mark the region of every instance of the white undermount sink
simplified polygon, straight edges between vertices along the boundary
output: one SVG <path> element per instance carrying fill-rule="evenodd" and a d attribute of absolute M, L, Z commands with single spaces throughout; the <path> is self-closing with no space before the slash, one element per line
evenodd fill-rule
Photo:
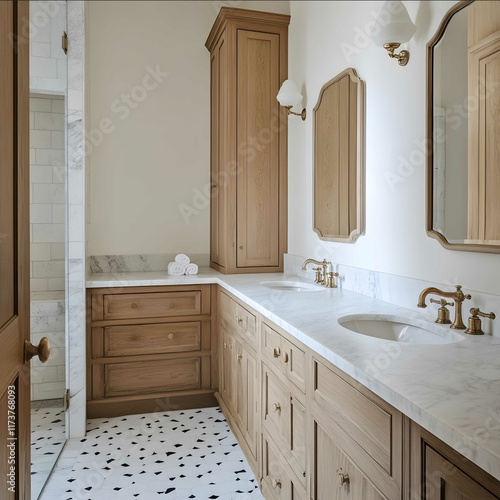
<path fill-rule="evenodd" d="M 312 292 L 323 291 L 325 288 L 315 284 L 298 281 L 263 281 L 259 285 L 275 290 L 283 291 L 302 292 Z"/>
<path fill-rule="evenodd" d="M 392 316 L 372 314 L 358 314 L 341 317 L 338 321 L 340 325 L 347 329 L 360 334 L 381 339 L 407 343 L 420 344 L 449 344 L 462 341 L 464 338 L 451 330 L 432 324 L 422 320 L 397 316 Z"/>

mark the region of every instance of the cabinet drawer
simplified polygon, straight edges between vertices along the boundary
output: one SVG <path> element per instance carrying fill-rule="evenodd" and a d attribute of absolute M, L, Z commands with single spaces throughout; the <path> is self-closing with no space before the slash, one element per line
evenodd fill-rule
<path fill-rule="evenodd" d="M 262 322 L 262 352 L 271 363 L 305 394 L 305 381 L 306 361 L 305 352 L 296 346 L 266 324 Z"/>
<path fill-rule="evenodd" d="M 314 365 L 313 396 L 314 401 L 353 439 L 375 460 L 389 475 L 392 470 L 391 466 L 393 431 L 393 414 L 382 400 L 375 400 L 368 397 L 333 371 L 317 360 L 313 360 Z M 395 414 L 397 410 L 392 409 Z"/>
<path fill-rule="evenodd" d="M 424 461 L 425 467 L 424 472 L 425 476 L 421 484 L 425 485 L 423 499 L 428 500 L 474 500 L 478 499 L 485 500 L 498 500 L 499 497 L 492 494 L 472 478 L 460 470 L 455 465 L 433 449 L 432 447 L 426 445 L 424 449 Z"/>
<path fill-rule="evenodd" d="M 219 297 L 219 320 L 226 329 L 238 335 L 256 350 L 257 348 L 257 323 L 255 315 L 246 309 L 230 297 L 225 292 L 220 292 Z"/>
<path fill-rule="evenodd" d="M 266 499 L 273 500 L 306 500 L 306 491 L 300 486 L 289 472 L 287 466 L 277 450 L 267 437 L 264 434 L 263 443 L 263 463 L 262 492 Z"/>
<path fill-rule="evenodd" d="M 263 378 L 264 398 L 264 421 L 263 426 L 279 446 L 282 454 L 292 470 L 294 471 L 302 486 L 306 487 L 306 415 L 305 408 L 276 377 L 264 364 Z"/>
<path fill-rule="evenodd" d="M 169 360 L 161 360 L 142 362 L 131 362 L 108 364 L 104 365 L 104 397 L 110 397 L 147 394 L 191 390 L 202 388 L 202 361 L 209 363 L 209 359 L 203 360 L 199 356 Z"/>
<path fill-rule="evenodd" d="M 126 294 L 114 294 L 104 295 L 103 300 L 103 320 L 133 319 L 186 316 L 202 314 L 201 301 L 203 293 L 199 290 L 193 291 L 167 292 Z"/>
<path fill-rule="evenodd" d="M 110 357 L 173 353 L 178 352 L 199 351 L 202 347 L 202 322 L 186 322 L 182 323 L 154 324 L 148 325 L 130 325 L 106 327 L 102 329 L 93 329 L 93 353 L 98 354 L 101 337 L 99 333 L 103 332 L 103 357 Z"/>
<path fill-rule="evenodd" d="M 312 499 L 317 500 L 387 500 L 385 496 L 377 489 L 351 460 L 337 445 L 335 441 L 318 423 L 314 421 L 314 451 L 312 477 Z"/>

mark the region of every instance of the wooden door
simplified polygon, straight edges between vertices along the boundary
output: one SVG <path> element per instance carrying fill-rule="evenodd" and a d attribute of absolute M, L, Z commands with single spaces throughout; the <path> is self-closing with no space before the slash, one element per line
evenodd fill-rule
<path fill-rule="evenodd" d="M 222 399 L 230 412 L 233 413 L 234 409 L 234 355 L 235 343 L 233 335 L 223 328 L 221 326 L 222 338 L 223 342 L 221 356 L 221 386 L 220 390 Z"/>
<path fill-rule="evenodd" d="M 29 365 L 24 363 L 24 342 L 29 339 L 29 123 L 29 22 L 28 1 L 1 1 L 0 6 L 0 347 L 0 471 L 2 478 L 0 482 L 0 499 L 5 500 L 21 499 L 28 500 L 30 496 L 30 414 Z"/>
<path fill-rule="evenodd" d="M 235 382 L 236 393 L 235 396 L 235 414 L 239 427 L 254 458 L 257 459 L 257 440 L 258 418 L 258 393 L 257 370 L 257 363 L 256 358 L 242 342 L 237 342 L 236 353 Z"/>
<path fill-rule="evenodd" d="M 238 149 L 237 194 L 237 267 L 279 267 L 280 217 L 286 217 L 285 213 L 280 213 L 280 137 L 279 104 L 276 99 L 280 83 L 280 35 L 255 31 L 238 30 L 238 53 L 237 86 L 238 92 L 237 115 L 237 145 Z"/>
<path fill-rule="evenodd" d="M 229 179 L 227 173 L 227 142 L 230 138 L 227 132 L 227 51 L 225 38 L 223 35 L 211 55 L 211 185 L 210 189 L 211 203 L 211 242 L 210 259 L 212 264 L 225 268 L 227 264 L 227 245 L 226 241 L 227 235 L 226 223 L 227 217 L 227 209 L 226 204 Z"/>
<path fill-rule="evenodd" d="M 375 487 L 361 471 L 339 447 L 318 422 L 313 422 L 314 428 L 314 447 L 313 464 L 312 499 L 317 500 L 387 500 Z"/>

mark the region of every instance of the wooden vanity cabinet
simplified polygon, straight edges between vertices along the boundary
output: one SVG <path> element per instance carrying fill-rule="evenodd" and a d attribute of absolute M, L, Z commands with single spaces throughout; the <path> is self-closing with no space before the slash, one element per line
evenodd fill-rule
<path fill-rule="evenodd" d="M 211 80 L 211 267 L 225 274 L 261 272 L 281 272 L 283 268 L 283 257 L 287 247 L 287 113 L 276 100 L 280 86 L 287 77 L 288 39 L 288 25 L 291 17 L 286 15 L 222 7 L 206 43 L 210 56 Z"/>
<path fill-rule="evenodd" d="M 410 500 L 500 500 L 500 482 L 495 479 L 427 431 L 411 421 L 410 449 L 411 455 L 409 462 L 410 466 Z"/>
<path fill-rule="evenodd" d="M 219 289 L 217 295 L 217 306 L 216 323 L 219 334 L 219 390 L 216 394 L 217 399 L 231 428 L 236 436 L 256 476 L 260 478 L 260 400 L 259 349 L 259 340 L 257 334 L 257 316 L 241 304 L 238 300 Z"/>
<path fill-rule="evenodd" d="M 215 351 L 212 347 L 211 316 L 211 285 L 114 288 L 88 290 L 87 303 L 89 307 L 87 323 L 87 415 L 90 419 L 173 409 L 192 408 L 212 406 L 216 404 L 214 393 L 218 384 L 215 375 Z"/>

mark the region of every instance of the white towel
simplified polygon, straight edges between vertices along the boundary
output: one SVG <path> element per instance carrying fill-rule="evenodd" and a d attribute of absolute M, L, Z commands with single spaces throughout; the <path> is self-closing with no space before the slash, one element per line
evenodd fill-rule
<path fill-rule="evenodd" d="M 168 265 L 168 273 L 169 275 L 180 276 L 184 275 L 186 268 L 184 265 L 180 264 L 177 262 L 170 262 Z"/>
<path fill-rule="evenodd" d="M 186 266 L 190 263 L 190 259 L 187 255 L 183 254 L 177 254 L 174 260 L 178 263 L 184 266 Z"/>
<path fill-rule="evenodd" d="M 195 263 L 191 263 L 187 265 L 185 269 L 185 274 L 188 275 L 197 275 L 198 273 L 198 265 L 194 264 Z"/>

